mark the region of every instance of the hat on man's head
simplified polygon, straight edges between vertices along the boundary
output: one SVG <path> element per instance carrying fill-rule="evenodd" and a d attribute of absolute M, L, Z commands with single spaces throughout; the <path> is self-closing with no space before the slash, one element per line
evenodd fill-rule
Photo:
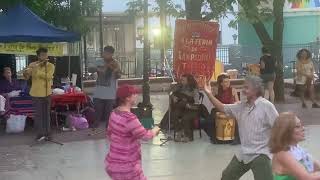
<path fill-rule="evenodd" d="M 121 86 L 117 89 L 116 96 L 116 98 L 123 99 L 128 97 L 132 95 L 141 93 L 141 90 L 137 88 L 136 87 L 131 85 L 126 84 Z"/>

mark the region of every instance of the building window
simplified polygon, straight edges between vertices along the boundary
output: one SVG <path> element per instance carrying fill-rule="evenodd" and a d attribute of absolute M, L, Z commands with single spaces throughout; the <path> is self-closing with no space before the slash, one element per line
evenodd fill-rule
<path fill-rule="evenodd" d="M 19 72 L 26 68 L 27 64 L 27 57 L 23 55 L 17 55 L 15 56 L 16 62 L 16 72 Z"/>

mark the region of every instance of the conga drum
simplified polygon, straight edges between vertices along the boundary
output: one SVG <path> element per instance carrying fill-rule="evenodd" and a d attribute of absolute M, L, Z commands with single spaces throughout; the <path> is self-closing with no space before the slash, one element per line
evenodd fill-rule
<path fill-rule="evenodd" d="M 235 119 L 226 115 L 226 114 L 221 112 L 217 112 L 216 115 L 215 128 L 216 126 L 216 134 L 214 134 L 217 140 L 224 141 L 229 141 L 234 140 L 235 136 Z"/>

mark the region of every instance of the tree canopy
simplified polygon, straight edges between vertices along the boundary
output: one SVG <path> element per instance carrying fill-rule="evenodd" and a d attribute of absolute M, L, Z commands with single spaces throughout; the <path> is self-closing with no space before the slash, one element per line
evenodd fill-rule
<path fill-rule="evenodd" d="M 23 3 L 29 8 L 36 14 L 46 21 L 58 27 L 65 28 L 69 30 L 81 33 L 86 33 L 89 29 L 89 24 L 87 24 L 85 20 L 85 16 L 91 16 L 97 14 L 102 5 L 102 0 L 31 0 L 0 0 L 0 9 L 6 10 L 8 7 L 16 5 L 18 3 Z"/>

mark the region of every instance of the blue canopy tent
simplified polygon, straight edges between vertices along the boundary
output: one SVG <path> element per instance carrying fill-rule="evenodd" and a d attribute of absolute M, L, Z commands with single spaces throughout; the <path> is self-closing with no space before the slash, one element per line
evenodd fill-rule
<path fill-rule="evenodd" d="M 20 4 L 10 8 L 6 11 L 0 13 L 0 43 L 30 42 L 37 43 L 42 43 L 65 42 L 70 43 L 80 41 L 81 37 L 79 34 L 60 29 L 48 23 L 43 20 L 29 9 L 22 4 Z M 69 55 L 68 62 L 68 72 L 69 78 L 71 75 L 71 60 Z M 80 72 L 82 75 L 82 67 L 80 62 Z M 69 51 L 69 45 L 68 48 Z"/>
<path fill-rule="evenodd" d="M 80 40 L 80 35 L 76 33 L 66 31 L 55 27 L 49 24 L 36 15 L 30 10 L 22 4 L 16 6 L 8 9 L 7 13 L 0 13 L 0 43 L 19 42 L 36 42 L 40 43 L 61 42 L 74 42 Z"/>

